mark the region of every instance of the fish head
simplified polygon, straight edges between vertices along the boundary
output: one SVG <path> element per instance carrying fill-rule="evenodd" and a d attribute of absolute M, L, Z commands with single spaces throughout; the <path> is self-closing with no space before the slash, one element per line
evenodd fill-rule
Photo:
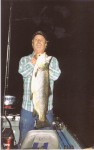
<path fill-rule="evenodd" d="M 45 52 L 39 56 L 38 57 L 37 62 L 37 66 L 43 69 L 44 67 L 45 69 L 43 70 L 48 69 L 49 64 L 52 57 L 53 56 L 48 56 Z"/>
<path fill-rule="evenodd" d="M 48 56 L 45 51 L 44 53 L 39 55 L 37 61 L 37 63 L 38 65 L 48 63 L 50 62 L 52 56 Z"/>

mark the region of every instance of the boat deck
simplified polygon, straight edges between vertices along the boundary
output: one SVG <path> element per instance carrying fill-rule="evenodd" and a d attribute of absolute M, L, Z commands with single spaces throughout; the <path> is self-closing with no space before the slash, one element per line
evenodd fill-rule
<path fill-rule="evenodd" d="M 60 149 L 81 149 L 81 146 L 80 145 L 70 132 L 68 130 L 66 126 L 65 125 L 61 131 L 61 129 L 57 130 L 59 129 L 55 129 L 55 131 L 57 135 L 59 141 L 60 147 Z M 8 116 L 9 121 L 10 120 L 14 134 L 16 142 L 16 144 L 18 144 L 19 136 L 19 122 L 20 116 L 16 116 L 13 120 L 13 117 L 12 116 Z M 9 125 L 5 118 L 3 116 L 3 128 L 9 128 Z M 43 130 L 42 131 L 43 133 Z"/>

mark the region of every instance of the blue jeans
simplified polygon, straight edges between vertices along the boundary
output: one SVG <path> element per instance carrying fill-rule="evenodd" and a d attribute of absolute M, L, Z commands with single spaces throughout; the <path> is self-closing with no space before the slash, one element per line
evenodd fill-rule
<path fill-rule="evenodd" d="M 22 108 L 21 112 L 20 123 L 19 122 L 20 136 L 19 143 L 23 143 L 22 142 L 25 137 L 27 132 L 31 130 L 34 130 L 35 119 L 36 121 L 37 117 L 35 117 L 31 114 L 33 113 Z M 50 125 L 52 125 L 53 119 L 53 110 L 52 110 L 48 111 L 48 112 L 46 116 L 48 121 L 49 121 Z M 52 127 L 49 127 L 49 129 L 52 129 Z"/>

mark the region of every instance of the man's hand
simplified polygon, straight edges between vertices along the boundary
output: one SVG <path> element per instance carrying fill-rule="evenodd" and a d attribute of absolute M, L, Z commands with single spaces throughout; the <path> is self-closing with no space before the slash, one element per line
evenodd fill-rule
<path fill-rule="evenodd" d="M 37 60 L 34 56 L 31 60 L 31 63 L 35 65 Z"/>

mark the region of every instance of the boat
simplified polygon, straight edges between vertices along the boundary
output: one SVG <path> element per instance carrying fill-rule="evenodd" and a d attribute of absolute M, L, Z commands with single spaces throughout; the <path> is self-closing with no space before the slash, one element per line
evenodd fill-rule
<path fill-rule="evenodd" d="M 21 146 L 21 149 L 55 149 L 80 149 L 82 148 L 78 141 L 79 140 L 75 137 L 74 136 L 64 124 L 65 123 L 61 122 L 58 121 L 58 117 L 56 117 L 55 120 L 52 125 L 53 125 L 53 130 L 49 130 L 49 127 L 43 128 L 45 129 L 34 130 L 30 130 L 27 134 Z M 11 149 L 18 149 L 17 144 L 18 146 L 19 138 L 19 126 L 20 114 L 12 115 L 14 114 L 9 114 L 6 116 L 2 116 L 2 147 L 3 149 L 7 149 L 8 145 L 7 141 L 11 136 L 11 141 L 10 145 Z M 14 132 L 11 132 L 12 131 Z"/>

